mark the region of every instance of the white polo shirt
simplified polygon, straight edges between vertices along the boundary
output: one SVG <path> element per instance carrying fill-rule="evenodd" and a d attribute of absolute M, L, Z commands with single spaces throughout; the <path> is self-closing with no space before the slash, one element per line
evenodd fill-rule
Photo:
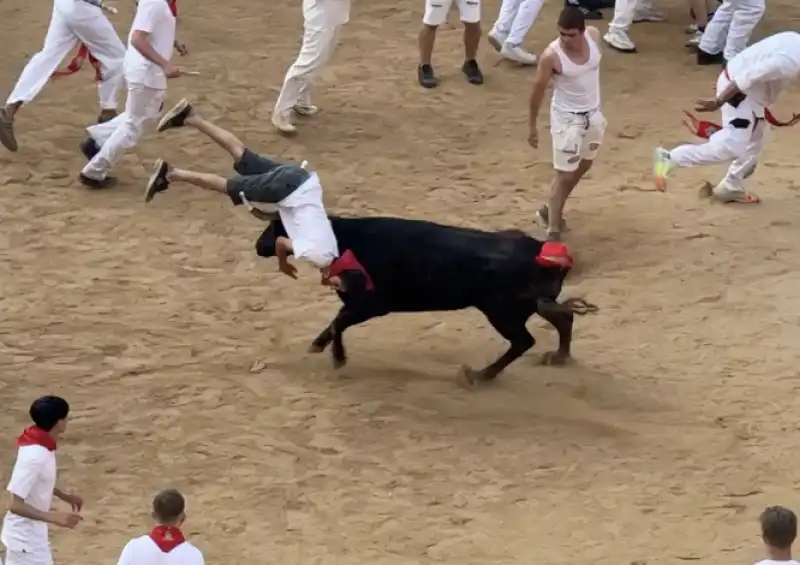
<path fill-rule="evenodd" d="M 57 471 L 55 451 L 51 451 L 39 444 L 19 447 L 17 457 L 7 489 L 11 493 L 21 498 L 29 505 L 41 511 L 50 511 L 56 482 Z M 5 547 L 10 551 L 19 552 L 24 551 L 34 554 L 45 552 L 49 554 L 48 524 L 7 512 L 4 519 L 0 539 Z"/>
<path fill-rule="evenodd" d="M 293 253 L 296 259 L 306 261 L 321 269 L 330 265 L 339 254 L 338 245 L 331 223 L 324 208 L 321 183 L 316 173 L 313 173 L 309 179 L 283 200 L 277 203 L 277 208 L 282 222 L 288 236 L 292 240 Z"/>
<path fill-rule="evenodd" d="M 749 46 L 734 57 L 728 64 L 726 68 L 729 78 L 734 81 L 740 90 L 759 105 L 767 107 L 775 103 L 780 92 L 800 77 L 800 33 L 793 31 L 785 31 L 765 38 Z"/>
<path fill-rule="evenodd" d="M 136 30 L 149 33 L 149 43 L 160 56 L 169 61 L 172 57 L 176 31 L 176 19 L 171 11 L 167 0 L 139 0 L 134 19 L 129 36 L 128 48 L 124 60 L 124 73 L 126 81 L 130 83 L 142 84 L 150 88 L 167 89 L 167 79 L 161 67 L 145 58 L 136 48 L 131 45 L 131 37 Z"/>
<path fill-rule="evenodd" d="M 189 542 L 184 541 L 167 552 L 162 551 L 149 535 L 145 535 L 133 539 L 126 544 L 118 561 L 118 565 L 204 565 L 204 559 L 201 551 Z"/>

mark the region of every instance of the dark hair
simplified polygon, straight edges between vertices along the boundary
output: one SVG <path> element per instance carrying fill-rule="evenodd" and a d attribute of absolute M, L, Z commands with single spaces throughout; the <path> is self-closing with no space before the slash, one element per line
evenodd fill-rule
<path fill-rule="evenodd" d="M 176 521 L 185 510 L 185 500 L 182 494 L 177 489 L 166 489 L 157 494 L 153 501 L 153 511 L 157 520 L 163 523 L 168 523 Z"/>
<path fill-rule="evenodd" d="M 38 427 L 46 431 L 50 431 L 55 427 L 58 422 L 67 418 L 69 413 L 69 405 L 65 399 L 55 396 L 44 396 L 34 401 L 30 407 L 29 414 L 34 424 Z"/>
<path fill-rule="evenodd" d="M 577 29 L 582 32 L 585 31 L 586 25 L 584 15 L 578 7 L 569 5 L 565 7 L 561 12 L 558 18 L 557 23 L 558 27 L 566 30 Z"/>
<path fill-rule="evenodd" d="M 762 537 L 766 544 L 777 549 L 788 549 L 792 546 L 797 534 L 797 518 L 794 512 L 787 508 L 779 506 L 772 506 L 766 508 L 761 514 L 759 519 L 762 531 Z"/>

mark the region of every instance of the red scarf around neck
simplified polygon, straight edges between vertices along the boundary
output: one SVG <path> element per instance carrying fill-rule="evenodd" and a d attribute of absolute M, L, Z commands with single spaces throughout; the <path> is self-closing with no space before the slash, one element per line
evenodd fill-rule
<path fill-rule="evenodd" d="M 50 451 L 55 451 L 57 446 L 56 441 L 47 431 L 35 426 L 28 426 L 17 439 L 15 444 L 19 447 L 38 445 L 44 447 Z"/>
<path fill-rule="evenodd" d="M 154 527 L 149 536 L 164 553 L 168 553 L 179 545 L 185 542 L 185 539 L 180 529 L 174 526 L 161 525 Z"/>

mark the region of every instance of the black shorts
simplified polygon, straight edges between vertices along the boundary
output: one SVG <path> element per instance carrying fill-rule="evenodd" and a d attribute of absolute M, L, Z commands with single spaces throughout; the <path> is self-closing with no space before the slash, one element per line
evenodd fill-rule
<path fill-rule="evenodd" d="M 294 165 L 286 165 L 259 155 L 245 148 L 241 158 L 234 165 L 234 170 L 239 174 L 227 180 L 227 191 L 233 205 L 242 205 L 241 192 L 247 200 L 253 202 L 276 204 L 284 199 L 297 189 L 310 175 L 299 167 Z"/>

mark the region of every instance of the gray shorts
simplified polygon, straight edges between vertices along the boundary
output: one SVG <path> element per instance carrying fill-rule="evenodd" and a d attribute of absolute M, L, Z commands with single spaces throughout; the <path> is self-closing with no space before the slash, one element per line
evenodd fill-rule
<path fill-rule="evenodd" d="M 249 201 L 254 202 L 275 204 L 283 200 L 309 179 L 311 174 L 298 165 L 281 163 L 259 155 L 246 148 L 240 160 L 234 164 L 234 170 L 239 174 L 227 180 L 227 192 L 234 206 L 243 204 L 240 192 Z"/>

